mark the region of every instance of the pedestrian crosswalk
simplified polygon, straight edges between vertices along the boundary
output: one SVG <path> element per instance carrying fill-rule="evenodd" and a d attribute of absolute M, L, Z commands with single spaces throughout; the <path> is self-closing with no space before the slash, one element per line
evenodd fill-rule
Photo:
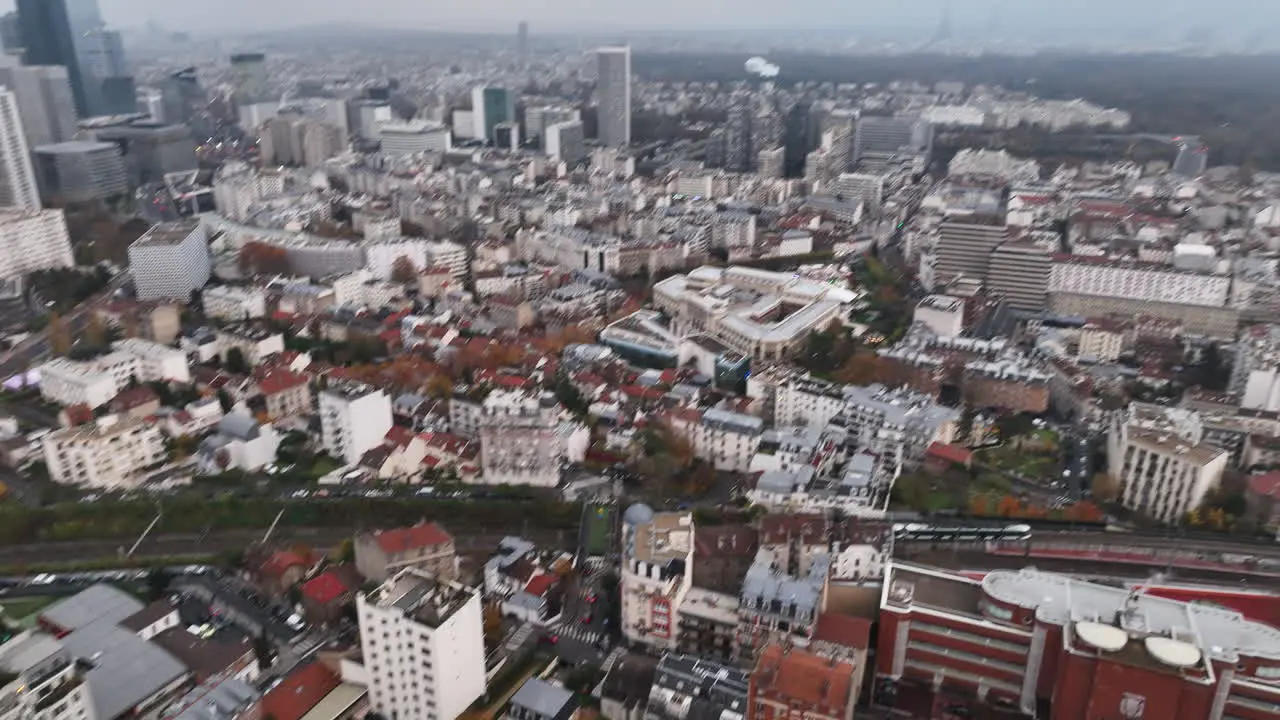
<path fill-rule="evenodd" d="M 566 622 L 560 624 L 556 629 L 557 634 L 562 638 L 569 638 L 587 644 L 593 645 L 601 640 L 603 633 L 591 629 L 579 624 L 570 622 Z"/>
<path fill-rule="evenodd" d="M 511 636 L 506 645 L 507 651 L 514 651 L 524 644 L 533 633 L 534 629 L 534 625 L 526 623 L 520 626 Z"/>

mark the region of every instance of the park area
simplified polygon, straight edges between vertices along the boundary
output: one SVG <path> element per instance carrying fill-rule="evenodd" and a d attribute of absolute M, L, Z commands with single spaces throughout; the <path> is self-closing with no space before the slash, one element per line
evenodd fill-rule
<path fill-rule="evenodd" d="M 586 504 L 583 509 L 581 546 L 586 556 L 606 556 L 610 551 L 613 544 L 613 533 L 615 525 L 615 513 L 614 506 L 599 504 Z"/>

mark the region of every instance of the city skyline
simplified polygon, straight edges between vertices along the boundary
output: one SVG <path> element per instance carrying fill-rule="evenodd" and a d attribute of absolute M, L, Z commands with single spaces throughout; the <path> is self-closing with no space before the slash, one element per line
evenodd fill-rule
<path fill-rule="evenodd" d="M 358 5 L 338 0 L 282 0 L 264 5 L 247 0 L 225 0 L 216 17 L 201 16 L 197 25 L 182 7 L 153 0 L 101 0 L 102 14 L 110 26 L 135 27 L 154 22 L 178 30 L 206 32 L 277 30 L 342 22 L 364 26 L 502 32 L 525 19 L 532 31 L 604 30 L 747 29 L 814 27 L 860 29 L 935 27 L 946 11 L 957 32 L 1009 29 L 1061 28 L 1069 31 L 1103 27 L 1122 32 L 1145 28 L 1208 32 L 1253 32 L 1280 19 L 1274 10 L 1269 15 L 1247 0 L 1220 0 L 1210 8 L 1197 0 L 1148 1 L 1116 3 L 1099 0 L 1080 0 L 1067 6 L 1043 0 L 1012 2 L 1005 0 L 921 0 L 908 8 L 865 0 L 805 0 L 787 5 L 710 0 L 693 6 L 673 0 L 654 0 L 639 6 L 614 0 L 531 0 L 514 9 L 503 0 L 476 0 L 462 9 L 397 0 L 369 0 Z M 13 9 L 16 0 L 0 0 L 0 12 Z M 496 23 L 498 17 L 509 18 L 509 22 Z"/>

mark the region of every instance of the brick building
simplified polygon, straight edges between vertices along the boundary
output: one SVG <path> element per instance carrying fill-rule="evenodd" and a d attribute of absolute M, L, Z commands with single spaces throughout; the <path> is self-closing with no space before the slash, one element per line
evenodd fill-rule
<path fill-rule="evenodd" d="M 876 660 L 877 701 L 923 718 L 1043 718 L 1050 720 L 1254 720 L 1275 717 L 1280 698 L 1280 631 L 1224 607 L 1179 601 L 1031 569 L 991 572 L 980 580 L 914 565 L 892 564 L 883 588 Z"/>

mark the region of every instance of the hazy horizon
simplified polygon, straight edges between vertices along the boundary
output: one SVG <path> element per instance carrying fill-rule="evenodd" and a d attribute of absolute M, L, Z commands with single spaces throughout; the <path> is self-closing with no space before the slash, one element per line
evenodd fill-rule
<path fill-rule="evenodd" d="M 499 32 L 513 31 L 518 21 L 528 21 L 531 31 L 724 29 L 729 30 L 818 27 L 874 30 L 884 28 L 936 28 L 948 9 L 955 34 L 1046 30 L 1083 31 L 1094 29 L 1125 33 L 1145 30 L 1172 33 L 1196 31 L 1211 34 L 1257 33 L 1276 26 L 1280 13 L 1275 7 L 1258 9 L 1257 0 L 1218 0 L 1210 5 L 1198 0 L 1076 0 L 1070 4 L 1054 0 L 915 0 L 906 7 L 877 0 L 793 0 L 789 3 L 730 0 L 648 0 L 642 3 L 619 0 L 475 0 L 460 5 L 439 0 L 223 0 L 203 6 L 217 12 L 193 14 L 189 5 L 168 0 L 98 0 L 107 23 L 120 28 L 139 27 L 153 21 L 174 31 L 213 32 L 274 30 L 339 23 L 414 29 L 438 29 Z M 0 10 L 12 10 L 15 0 L 0 0 Z"/>

